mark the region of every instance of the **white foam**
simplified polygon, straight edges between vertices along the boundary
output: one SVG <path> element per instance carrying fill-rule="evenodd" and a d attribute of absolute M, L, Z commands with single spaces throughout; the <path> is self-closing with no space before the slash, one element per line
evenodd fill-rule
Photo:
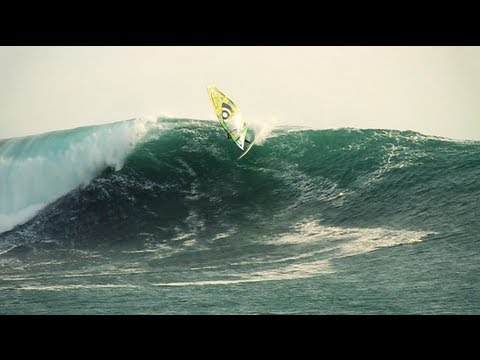
<path fill-rule="evenodd" d="M 360 254 L 376 250 L 385 247 L 389 247 L 416 243 L 422 241 L 422 238 L 432 233 L 431 232 L 377 228 L 346 228 L 322 226 L 317 220 L 300 222 L 296 226 L 296 232 L 284 235 L 270 241 L 271 244 L 284 245 L 299 244 L 321 242 L 327 245 L 321 250 L 324 252 L 337 250 L 333 257 L 342 257 Z"/>
<path fill-rule="evenodd" d="M 213 241 L 223 239 L 227 239 L 237 232 L 238 230 L 238 228 L 234 226 L 225 232 L 221 232 L 216 234 L 216 236 L 211 240 Z"/>
<path fill-rule="evenodd" d="M 210 279 L 194 281 L 180 281 L 154 283 L 153 286 L 177 287 L 183 286 L 227 285 L 232 284 L 299 279 L 313 277 L 334 272 L 331 262 L 333 259 L 362 254 L 386 247 L 416 243 L 429 233 L 420 231 L 394 230 L 379 228 L 351 228 L 329 227 L 320 225 L 317 220 L 300 222 L 296 227 L 296 232 L 276 238 L 266 243 L 281 245 L 286 244 L 290 245 L 310 243 L 318 243 L 324 245 L 315 250 L 293 256 L 289 256 L 278 259 L 262 259 L 258 261 L 247 261 L 230 265 L 270 264 L 270 268 L 265 270 L 247 273 L 237 273 L 233 278 L 223 279 Z M 327 258 L 319 259 L 313 258 L 323 254 L 327 254 Z"/>
<path fill-rule="evenodd" d="M 272 117 L 268 119 L 261 119 L 253 118 L 248 120 L 248 126 L 252 129 L 255 134 L 255 145 L 261 145 L 267 138 L 271 136 L 273 130 L 278 123 L 278 119 Z"/>
<path fill-rule="evenodd" d="M 127 156 L 152 126 L 152 119 L 137 119 L 85 129 L 83 133 L 77 129 L 72 131 L 44 134 L 27 138 L 11 139 L 0 148 L 0 233 L 7 231 L 19 224 L 26 222 L 34 216 L 44 207 L 77 187 L 86 185 L 103 170 L 109 166 L 117 171 L 121 169 Z"/>
<path fill-rule="evenodd" d="M 22 286 L 16 289 L 22 290 L 33 291 L 31 290 L 38 291 L 61 291 L 68 290 L 85 289 L 108 288 L 136 288 L 139 286 L 131 284 L 69 284 L 67 285 L 48 285 L 50 286 L 34 285 Z"/>
<path fill-rule="evenodd" d="M 46 203 L 42 203 L 40 204 L 33 204 L 26 207 L 17 211 L 12 214 L 4 214 L 0 213 L 0 233 L 7 231 L 11 229 L 18 224 L 23 223 L 30 219 L 36 214 L 44 207 L 45 207 Z"/>
<path fill-rule="evenodd" d="M 175 282 L 154 283 L 153 286 L 170 286 L 174 287 L 183 286 L 225 285 L 243 283 L 273 281 L 297 279 L 312 277 L 333 272 L 328 261 L 322 260 L 315 260 L 317 261 L 304 262 L 267 270 L 263 271 L 254 272 L 245 276 L 234 279 L 204 280 L 195 281 Z"/>

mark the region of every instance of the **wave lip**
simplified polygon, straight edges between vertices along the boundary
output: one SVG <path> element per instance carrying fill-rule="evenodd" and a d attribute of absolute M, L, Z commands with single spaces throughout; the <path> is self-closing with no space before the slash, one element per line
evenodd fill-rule
<path fill-rule="evenodd" d="M 19 224 L 26 222 L 46 206 L 77 187 L 86 185 L 106 168 L 111 167 L 117 170 L 121 169 L 127 156 L 147 131 L 146 120 L 134 119 L 105 125 L 91 126 L 19 138 L 0 140 L 0 233 L 7 231 Z"/>

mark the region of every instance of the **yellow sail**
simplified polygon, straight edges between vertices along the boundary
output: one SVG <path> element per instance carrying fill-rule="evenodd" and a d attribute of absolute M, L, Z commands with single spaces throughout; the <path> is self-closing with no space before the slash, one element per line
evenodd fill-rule
<path fill-rule="evenodd" d="M 244 120 L 240 111 L 233 101 L 220 91 L 211 83 L 207 88 L 208 94 L 217 117 L 222 126 L 228 134 L 241 150 L 244 150 L 245 138 L 247 134 L 247 122 Z"/>

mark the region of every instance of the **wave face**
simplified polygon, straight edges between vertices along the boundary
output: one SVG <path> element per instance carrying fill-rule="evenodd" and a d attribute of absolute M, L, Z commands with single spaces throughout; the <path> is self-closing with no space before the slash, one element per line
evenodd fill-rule
<path fill-rule="evenodd" d="M 276 129 L 246 157 L 238 161 L 239 152 L 214 122 L 176 119 L 159 119 L 155 125 L 135 120 L 58 132 L 24 138 L 0 141 L 1 167 L 0 210 L 3 232 L 42 209 L 33 219 L 0 236 L 4 239 L 51 241 L 74 247 L 109 246 L 113 243 L 134 243 L 180 241 L 207 241 L 225 234 L 233 238 L 268 236 L 286 233 L 303 221 L 317 221 L 324 226 L 361 227 L 383 227 L 429 231 L 476 226 L 480 194 L 480 145 L 476 142 L 457 142 L 406 131 L 341 129 L 325 130 Z"/>
<path fill-rule="evenodd" d="M 247 156 L 238 161 L 239 150 L 215 122 L 180 119 L 134 120 L 0 141 L 0 303 L 4 304 L 0 313 L 314 313 L 423 313 L 480 313 L 480 279 L 478 242 L 480 206 L 480 143 L 454 141 L 406 131 L 341 129 L 337 130 L 309 130 L 285 127 L 263 132 Z"/>
<path fill-rule="evenodd" d="M 141 136 L 146 130 L 143 122 L 136 120 L 131 120 L 108 125 L 78 128 L 72 130 L 58 131 L 29 137 L 0 140 L 0 232 L 8 230 L 18 224 L 27 220 L 45 206 L 79 186 L 87 184 L 108 166 L 120 169 L 127 155 Z"/>

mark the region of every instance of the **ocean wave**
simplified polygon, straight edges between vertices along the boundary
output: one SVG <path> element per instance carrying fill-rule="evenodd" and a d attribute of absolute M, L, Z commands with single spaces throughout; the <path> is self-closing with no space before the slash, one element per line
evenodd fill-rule
<path fill-rule="evenodd" d="M 480 143 L 462 142 L 424 135 L 410 131 L 351 129 L 320 130 L 280 127 L 263 130 L 262 139 L 244 158 L 238 161 L 239 151 L 215 122 L 185 119 L 161 118 L 153 122 L 140 119 L 0 141 L 0 239 L 5 247 L 21 241 L 31 243 L 53 242 L 68 247 L 107 247 L 114 243 L 147 246 L 168 242 L 197 246 L 227 239 L 240 240 L 254 236 L 267 238 L 297 231 L 297 225 L 306 219 L 327 228 L 375 228 L 433 231 L 450 226 L 471 226 L 480 205 Z"/>

